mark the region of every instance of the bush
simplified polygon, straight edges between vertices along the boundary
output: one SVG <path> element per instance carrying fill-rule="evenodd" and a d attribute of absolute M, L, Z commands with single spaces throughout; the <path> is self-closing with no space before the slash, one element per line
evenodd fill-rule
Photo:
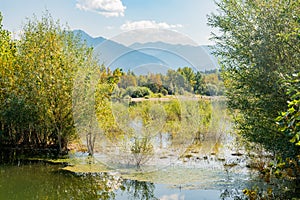
<path fill-rule="evenodd" d="M 136 87 L 130 86 L 132 87 L 128 87 L 125 91 L 124 96 L 128 95 L 133 98 L 138 98 L 148 96 L 151 94 L 151 90 L 150 92 L 149 88 L 145 87 Z"/>
<path fill-rule="evenodd" d="M 216 96 L 218 93 L 218 89 L 216 85 L 211 84 L 207 84 L 206 93 L 204 93 L 208 96 Z"/>
<path fill-rule="evenodd" d="M 162 89 L 161 92 L 164 96 L 168 95 L 168 91 L 166 89 Z"/>

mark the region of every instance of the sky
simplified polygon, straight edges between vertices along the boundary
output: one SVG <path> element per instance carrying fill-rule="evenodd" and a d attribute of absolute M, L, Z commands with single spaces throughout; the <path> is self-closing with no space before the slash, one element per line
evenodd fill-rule
<path fill-rule="evenodd" d="M 39 18 L 47 9 L 55 20 L 59 20 L 62 25 L 67 24 L 71 30 L 79 29 L 84 31 L 93 37 L 97 37 L 101 36 L 108 39 L 116 37 L 121 34 L 136 29 L 151 28 L 168 29 L 184 35 L 192 40 L 197 44 L 201 45 L 214 44 L 209 40 L 210 34 L 213 30 L 207 25 L 207 15 L 217 11 L 213 0 L 0 0 L 0 11 L 3 16 L 3 28 L 17 34 L 28 19 L 32 19 L 35 14 Z"/>

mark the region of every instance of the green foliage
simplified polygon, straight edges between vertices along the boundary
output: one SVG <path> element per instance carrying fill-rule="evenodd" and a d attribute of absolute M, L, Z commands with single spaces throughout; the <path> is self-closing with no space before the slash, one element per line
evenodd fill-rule
<path fill-rule="evenodd" d="M 209 24 L 213 27 L 218 28 L 220 34 L 213 35 L 213 38 L 216 42 L 216 53 L 219 57 L 224 70 L 223 75 L 225 87 L 227 88 L 228 107 L 233 111 L 237 111 L 235 117 L 235 122 L 238 132 L 249 141 L 262 144 L 268 150 L 283 156 L 292 155 L 294 151 L 289 142 L 290 138 L 277 129 L 275 123 L 275 119 L 280 111 L 286 110 L 286 102 L 289 98 L 281 83 L 279 74 L 290 74 L 300 70 L 300 50 L 299 29 L 300 1 L 264 0 L 251 1 L 249 0 L 222 0 L 217 3 L 219 13 L 209 16 Z"/>
<path fill-rule="evenodd" d="M 19 41 L 12 41 L 7 31 L 2 30 L 2 25 L 0 30 L 1 42 L 0 56 L 1 68 L 1 92 L 0 97 L 1 105 L 0 116 L 2 144 L 26 146 L 43 148 L 48 147 L 52 147 L 56 148 L 61 152 L 66 150 L 68 141 L 75 136 L 74 120 L 72 113 L 72 93 L 76 74 L 79 68 L 83 66 L 89 67 L 92 51 L 83 44 L 66 28 L 62 27 L 59 23 L 54 21 L 47 11 L 40 20 L 36 18 L 27 21 L 23 28 L 23 33 Z"/>
<path fill-rule="evenodd" d="M 116 70 L 112 72 L 107 68 L 107 70 L 103 65 L 101 70 L 96 69 L 96 73 L 93 73 L 97 76 L 93 80 L 97 82 L 94 91 L 92 86 L 91 91 L 91 95 L 96 97 L 94 102 L 88 104 L 92 105 L 91 110 L 96 112 L 90 115 L 95 121 L 95 118 L 97 122 L 100 126 L 102 133 L 109 137 L 107 138 L 114 139 L 115 135 L 120 135 L 121 131 L 116 122 L 112 108 L 112 99 L 114 93 L 117 88 L 117 84 L 121 77 L 122 73 L 120 69 L 116 69 Z M 93 134 L 100 134 L 94 131 Z"/>
<path fill-rule="evenodd" d="M 154 193 L 155 187 L 154 183 L 145 181 L 133 180 L 128 179 L 124 179 L 123 184 L 127 192 L 129 192 L 130 196 L 132 196 L 131 200 L 132 199 L 136 199 L 153 200 L 157 200 L 159 199 L 155 197 Z"/>
<path fill-rule="evenodd" d="M 193 68 L 185 67 L 181 69 L 182 68 L 180 68 L 176 71 L 184 77 L 184 83 L 185 81 L 184 88 L 189 92 L 191 92 L 192 91 L 195 84 L 196 83 L 195 78 L 195 74 L 192 69 Z"/>
<path fill-rule="evenodd" d="M 177 100 L 172 100 L 171 102 L 164 105 L 164 108 L 166 112 L 167 116 L 167 120 L 170 121 L 180 121 L 181 119 L 181 111 L 180 102 Z"/>
<path fill-rule="evenodd" d="M 198 72 L 195 74 L 195 78 L 194 91 L 197 94 L 201 94 L 203 95 L 205 91 L 205 84 L 203 76 L 200 72 Z"/>
<path fill-rule="evenodd" d="M 218 89 L 216 85 L 211 84 L 207 84 L 206 86 L 206 90 L 205 94 L 209 96 L 216 96 L 218 93 Z"/>
<path fill-rule="evenodd" d="M 196 72 L 191 68 L 187 67 L 183 67 L 176 70 L 168 70 L 167 74 L 164 75 L 160 74 L 154 74 L 150 73 L 146 75 L 140 75 L 138 76 L 131 72 L 123 73 L 120 81 L 118 84 L 119 88 L 126 89 L 130 87 L 146 87 L 150 89 L 154 94 L 160 93 L 164 95 L 183 95 L 192 93 L 211 96 L 219 95 L 223 95 L 224 88 L 223 84 L 223 80 L 219 77 L 219 70 L 210 71 L 203 73 L 198 71 Z"/>
<path fill-rule="evenodd" d="M 281 112 L 280 116 L 278 116 L 276 120 L 278 123 L 280 129 L 286 136 L 290 138 L 290 142 L 296 146 L 300 146 L 300 73 L 296 74 L 295 74 L 291 77 L 287 77 L 284 81 L 285 86 L 286 84 L 287 90 L 287 94 L 288 94 L 290 98 L 288 102 L 288 108 L 285 112 Z M 297 153 L 300 155 L 300 152 Z M 299 147 L 298 150 L 300 150 Z"/>
<path fill-rule="evenodd" d="M 75 133 L 72 114 L 72 91 L 74 78 L 79 66 L 84 64 L 84 57 L 90 53 L 88 49 L 80 46 L 78 40 L 69 32 L 64 29 L 56 22 L 54 22 L 50 15 L 46 13 L 41 20 L 35 19 L 27 23 L 23 29 L 24 33 L 22 36 L 18 46 L 18 64 L 23 72 L 20 85 L 20 95 L 25 96 L 27 102 L 35 102 L 39 123 L 35 127 L 38 134 L 38 139 L 44 138 L 45 142 L 52 140 L 54 144 L 59 145 L 60 151 L 66 147 L 67 140 Z"/>
<path fill-rule="evenodd" d="M 135 137 L 134 137 L 131 145 L 131 149 L 130 150 L 133 155 L 135 164 L 137 168 L 140 168 L 141 165 L 145 163 L 153 156 L 154 150 L 153 146 L 151 143 L 151 142 L 150 138 L 146 137 L 141 138 Z"/>
<path fill-rule="evenodd" d="M 150 92 L 149 88 L 145 87 L 128 87 L 125 91 L 124 96 L 128 95 L 133 98 L 138 98 L 147 96 L 151 94 L 151 90 Z"/>

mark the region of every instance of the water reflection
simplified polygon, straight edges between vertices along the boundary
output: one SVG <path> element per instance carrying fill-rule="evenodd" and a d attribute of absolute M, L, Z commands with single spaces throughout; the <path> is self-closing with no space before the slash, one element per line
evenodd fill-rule
<path fill-rule="evenodd" d="M 17 166 L 0 166 L 1 173 L 0 174 L 0 199 L 105 199 L 115 199 L 115 191 L 120 187 L 122 179 L 118 177 L 108 175 L 103 173 L 95 174 L 76 175 L 59 172 L 60 166 L 56 166 L 38 163 L 39 164 L 33 164 Z"/>
<path fill-rule="evenodd" d="M 154 196 L 155 185 L 153 183 L 141 181 L 133 180 L 124 180 L 123 183 L 124 190 L 127 194 L 127 198 L 130 199 L 140 200 L 141 199 L 148 200 L 152 200 L 159 199 Z"/>
<path fill-rule="evenodd" d="M 128 199 L 137 200 L 144 199 L 148 200 L 155 199 L 169 200 L 186 199 L 192 200 L 211 199 L 248 199 L 243 193 L 243 188 L 248 188 L 256 192 L 257 197 L 266 197 L 271 194 L 272 199 L 289 199 L 289 193 L 283 193 L 281 188 L 276 188 L 276 185 L 266 185 L 264 182 L 254 178 L 243 179 L 239 179 L 239 174 L 231 174 L 229 179 L 223 174 L 211 171 L 194 170 L 195 174 L 193 175 L 195 180 L 191 180 L 191 183 L 179 183 L 184 176 L 189 176 L 190 171 L 186 169 L 179 171 L 174 169 L 168 176 L 177 176 L 177 183 L 171 184 L 155 184 L 151 182 L 126 179 L 115 173 L 78 173 L 78 174 L 62 172 L 60 169 L 62 165 L 51 165 L 40 163 L 32 163 L 24 165 L 20 164 L 19 166 L 12 165 L 0 166 L 0 199 L 73 199 L 107 199 L 123 200 Z M 160 172 L 156 176 L 161 176 L 165 172 Z M 290 184 L 286 188 L 293 188 Z M 267 193 L 272 189 L 273 193 Z M 198 180 L 198 182 L 193 181 Z"/>

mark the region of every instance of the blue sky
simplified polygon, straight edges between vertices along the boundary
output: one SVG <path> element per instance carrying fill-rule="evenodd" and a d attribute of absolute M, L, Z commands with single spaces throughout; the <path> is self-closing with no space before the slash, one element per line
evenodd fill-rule
<path fill-rule="evenodd" d="M 207 39 L 210 37 L 211 28 L 207 26 L 207 20 L 206 16 L 216 10 L 213 0 L 0 0 L 0 10 L 4 18 L 2 22 L 4 28 L 12 32 L 19 32 L 22 28 L 22 24 L 26 22 L 26 18 L 32 18 L 33 14 L 40 16 L 47 9 L 55 20 L 59 19 L 62 24 L 67 24 L 72 29 L 81 29 L 94 37 L 98 36 L 102 36 L 106 38 L 111 38 L 123 32 L 138 28 L 164 28 L 173 30 L 186 35 L 199 44 L 209 44 L 213 43 Z"/>

